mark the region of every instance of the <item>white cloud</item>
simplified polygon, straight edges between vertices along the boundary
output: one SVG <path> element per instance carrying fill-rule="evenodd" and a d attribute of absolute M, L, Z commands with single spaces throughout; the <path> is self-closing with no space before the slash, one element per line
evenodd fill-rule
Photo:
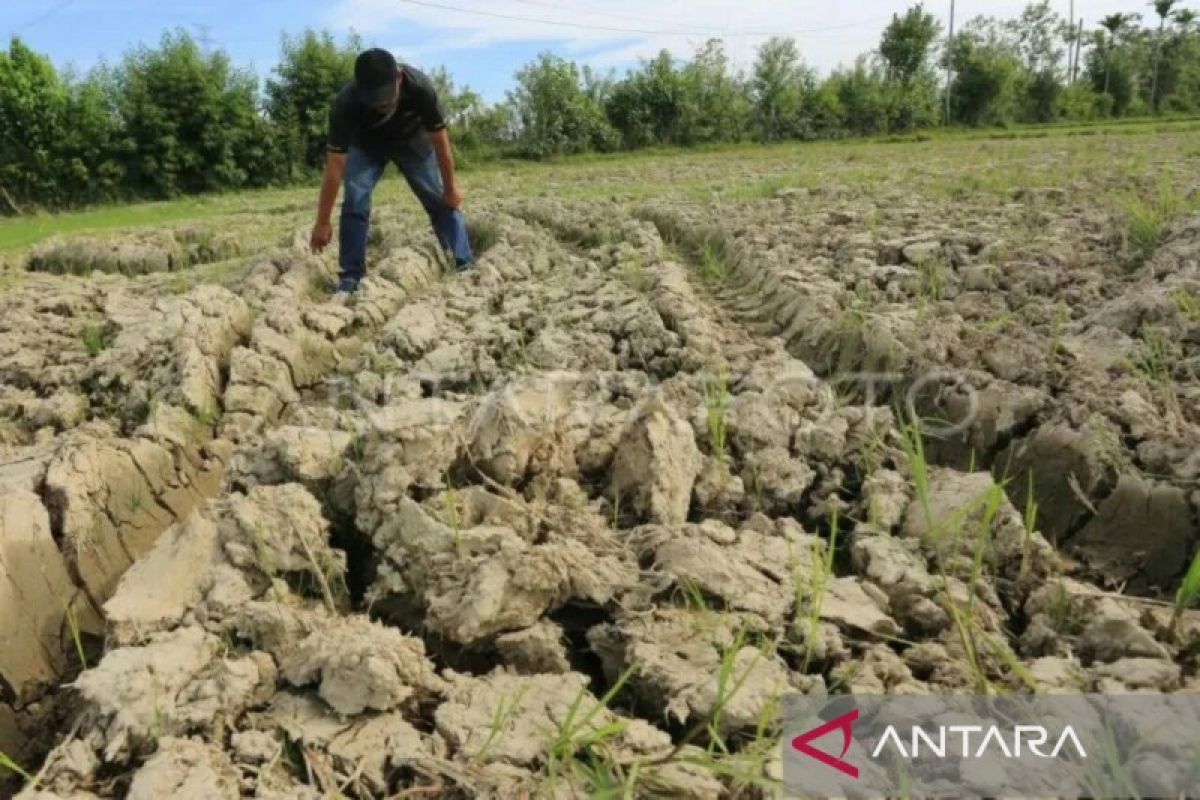
<path fill-rule="evenodd" d="M 862 0 L 852 3 L 829 0 L 558 0 L 427 0 L 432 6 L 404 0 L 338 0 L 326 21 L 332 27 L 357 30 L 369 39 L 414 39 L 413 25 L 432 32 L 426 42 L 401 49 L 405 54 L 470 50 L 511 42 L 539 42 L 597 67 L 619 66 L 655 55 L 661 48 L 686 58 L 710 35 L 723 38 L 733 63 L 745 66 L 752 62 L 755 50 L 770 33 L 795 37 L 807 62 L 824 71 L 846 63 L 877 46 L 879 34 L 893 14 L 910 6 L 908 0 Z M 1028 0 L 957 0 L 958 21 L 981 14 L 1005 17 L 1016 15 Z M 1146 11 L 1144 0 L 1075 0 L 1076 16 L 1085 15 L 1092 25 L 1101 15 L 1118 11 Z M 949 10 L 949 0 L 925 3 L 946 24 Z M 1052 0 L 1057 11 L 1066 16 L 1071 0 Z M 454 6 L 457 11 L 433 6 Z"/>

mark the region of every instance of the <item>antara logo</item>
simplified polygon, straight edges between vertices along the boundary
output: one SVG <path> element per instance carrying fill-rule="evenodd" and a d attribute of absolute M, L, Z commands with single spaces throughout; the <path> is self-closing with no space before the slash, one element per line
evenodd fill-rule
<path fill-rule="evenodd" d="M 1001 755 L 1005 758 L 1021 758 L 1024 753 L 1043 758 L 1057 758 L 1069 742 L 1081 759 L 1088 757 L 1072 726 L 1066 726 L 1059 735 L 1051 751 L 1047 753 L 1042 750 L 1050 738 L 1050 733 L 1045 727 L 1037 725 L 1016 725 L 1011 732 L 1002 731 L 998 726 L 962 725 L 939 726 L 935 735 L 918 726 L 912 726 L 908 740 L 910 748 L 905 749 L 905 741 L 894 726 L 889 725 L 870 756 L 876 759 L 889 743 L 903 759 L 914 759 L 920 757 L 922 743 L 936 758 L 946 758 L 948 750 L 952 758 L 981 758 L 989 754 L 989 748 L 995 748 L 991 755 Z M 982 734 L 977 749 L 971 746 L 971 734 Z M 952 746 L 956 741 L 960 746 L 956 752 L 947 746 L 949 733 Z"/>
<path fill-rule="evenodd" d="M 1011 759 L 1027 755 L 1055 759 L 1069 745 L 1081 759 L 1087 758 L 1087 753 L 1072 727 L 1068 725 L 1060 732 L 1050 752 L 1042 750 L 1052 738 L 1049 730 L 1041 725 L 1017 725 L 1009 732 L 996 726 L 968 725 L 941 726 L 928 730 L 919 726 L 912 726 L 907 737 L 902 737 L 896 726 L 888 725 L 869 756 L 876 760 L 890 745 L 902 759 L 911 760 L 924 756 L 939 758 L 981 758 L 989 754 Z M 859 768 L 844 759 L 853 740 L 853 726 L 860 712 L 855 708 L 792 739 L 791 748 L 855 779 L 859 778 Z M 842 733 L 842 746 L 837 756 L 816 748 L 810 743 L 836 730 Z M 980 735 L 977 746 L 972 747 L 972 734 Z"/>
<path fill-rule="evenodd" d="M 791 743 L 794 749 L 804 754 L 838 770 L 856 780 L 859 776 L 859 768 L 843 759 L 851 744 L 853 732 L 853 724 L 858 718 L 860 712 L 856 708 L 794 738 Z M 841 730 L 843 737 L 843 744 L 840 754 L 836 757 L 812 747 L 809 743 L 835 730 Z"/>

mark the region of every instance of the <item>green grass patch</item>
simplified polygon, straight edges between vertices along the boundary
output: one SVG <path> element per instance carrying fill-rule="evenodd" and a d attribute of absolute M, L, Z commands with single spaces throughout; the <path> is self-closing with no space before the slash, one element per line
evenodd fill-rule
<path fill-rule="evenodd" d="M 54 235 L 154 226 L 219 217 L 238 213 L 259 212 L 287 201 L 295 202 L 311 191 L 315 209 L 316 188 L 263 190 L 182 198 L 173 200 L 107 206 L 55 214 L 38 214 L 0 220 L 0 252 L 29 246 Z"/>
<path fill-rule="evenodd" d="M 107 323 L 96 323 L 85 326 L 81 332 L 81 340 L 89 357 L 94 358 L 112 345 L 116 334 Z"/>

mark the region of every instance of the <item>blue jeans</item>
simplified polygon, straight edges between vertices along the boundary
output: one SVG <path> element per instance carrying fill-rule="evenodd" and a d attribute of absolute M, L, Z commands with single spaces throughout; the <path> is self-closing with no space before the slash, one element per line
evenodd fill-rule
<path fill-rule="evenodd" d="M 384 172 L 388 158 L 374 156 L 353 145 L 348 152 L 343 181 L 344 195 L 340 219 L 339 254 L 340 277 L 344 279 L 361 280 L 365 272 L 365 260 L 373 190 Z M 431 150 L 425 157 L 407 151 L 391 156 L 428 215 L 436 237 L 443 250 L 451 251 L 459 267 L 470 262 L 472 255 L 464 218 L 460 210 L 449 207 L 443 200 L 443 184 L 436 153 Z"/>

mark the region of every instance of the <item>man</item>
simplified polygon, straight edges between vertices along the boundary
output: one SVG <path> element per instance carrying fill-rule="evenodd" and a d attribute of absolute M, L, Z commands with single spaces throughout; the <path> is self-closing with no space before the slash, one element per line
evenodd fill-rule
<path fill-rule="evenodd" d="M 332 239 L 331 213 L 344 177 L 345 191 L 340 220 L 338 292 L 355 292 L 364 274 L 372 193 L 389 160 L 397 165 L 429 216 L 435 234 L 443 250 L 451 252 L 458 268 L 465 269 L 473 260 L 466 229 L 446 125 L 433 84 L 425 74 L 408 65 L 398 65 L 393 55 L 379 48 L 362 52 L 355 61 L 354 80 L 343 88 L 332 103 L 325 168 L 310 244 L 314 252 L 321 252 Z"/>

